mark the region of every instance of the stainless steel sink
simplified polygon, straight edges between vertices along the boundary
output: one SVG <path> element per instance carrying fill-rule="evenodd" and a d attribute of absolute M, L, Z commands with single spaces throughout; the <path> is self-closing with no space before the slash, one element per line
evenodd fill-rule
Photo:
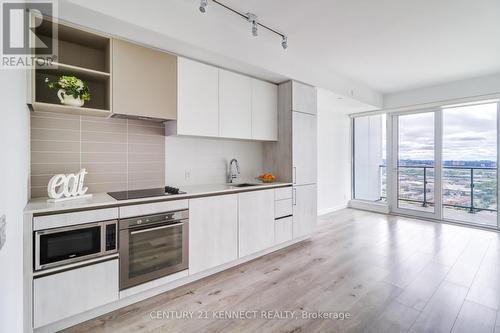
<path fill-rule="evenodd" d="M 229 187 L 233 187 L 237 188 L 246 187 L 257 186 L 260 184 L 244 183 L 241 183 L 237 184 L 229 184 L 228 183 Z"/>

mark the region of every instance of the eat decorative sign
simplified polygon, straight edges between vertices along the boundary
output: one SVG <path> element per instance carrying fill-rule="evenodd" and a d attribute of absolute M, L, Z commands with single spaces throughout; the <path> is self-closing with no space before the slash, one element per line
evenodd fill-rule
<path fill-rule="evenodd" d="M 48 202 L 55 202 L 74 199 L 78 199 L 86 197 L 91 197 L 93 194 L 86 194 L 88 187 L 84 187 L 84 180 L 87 173 L 85 168 L 80 170 L 79 174 L 58 174 L 53 176 L 49 181 L 47 189 L 49 198 Z"/>

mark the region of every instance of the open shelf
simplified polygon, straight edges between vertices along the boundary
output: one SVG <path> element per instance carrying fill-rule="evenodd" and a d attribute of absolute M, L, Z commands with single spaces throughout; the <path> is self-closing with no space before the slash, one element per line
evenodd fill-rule
<path fill-rule="evenodd" d="M 109 117 L 112 113 L 108 110 L 97 109 L 84 107 L 75 107 L 58 104 L 47 103 L 39 102 L 33 102 L 32 105 L 33 111 L 42 112 L 63 113 L 67 114 L 82 115 L 102 117 Z"/>
<path fill-rule="evenodd" d="M 58 56 L 57 62 L 82 68 L 86 68 L 103 72 L 110 73 L 110 53 L 111 43 L 109 38 L 73 27 L 61 24 L 58 24 L 58 40 L 57 44 Z M 50 19 L 45 18 L 42 22 L 36 29 L 37 34 L 43 42 L 47 44 L 52 38 Z"/>
<path fill-rule="evenodd" d="M 32 70 L 31 81 L 31 98 L 29 102 L 33 111 L 51 112 L 108 117 L 111 113 L 111 38 L 66 24 L 57 24 L 57 58 L 48 65 L 42 61 Z M 90 93 L 90 100 L 85 102 L 83 107 L 63 106 L 57 96 L 57 89 L 50 89 L 44 79 L 48 79 L 52 82 L 56 82 L 62 75 L 74 76 L 82 80 L 88 85 Z M 37 34 L 41 41 L 47 44 L 52 40 L 51 18 L 44 18 L 37 27 Z"/>

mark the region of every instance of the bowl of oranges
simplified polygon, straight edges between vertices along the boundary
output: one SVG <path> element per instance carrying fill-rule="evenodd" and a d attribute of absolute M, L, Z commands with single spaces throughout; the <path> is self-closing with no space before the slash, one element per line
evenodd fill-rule
<path fill-rule="evenodd" d="M 264 183 L 272 183 L 276 181 L 276 177 L 273 174 L 269 173 L 265 173 L 261 175 L 256 178 Z"/>

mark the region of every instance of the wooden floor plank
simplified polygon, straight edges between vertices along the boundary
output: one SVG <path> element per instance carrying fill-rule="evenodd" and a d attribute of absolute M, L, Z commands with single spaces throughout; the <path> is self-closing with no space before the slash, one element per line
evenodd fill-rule
<path fill-rule="evenodd" d="M 457 319 L 453 327 L 452 333 L 468 333 L 472 332 L 477 333 L 493 333 L 495 329 L 495 323 L 497 314 L 495 310 L 470 301 L 465 301 Z"/>
<path fill-rule="evenodd" d="M 468 290 L 467 288 L 450 282 L 444 281 L 427 304 L 411 328 L 411 332 L 420 332 L 424 333 L 435 332 L 444 333 L 450 332 L 457 317 L 464 301 Z"/>
<path fill-rule="evenodd" d="M 421 312 L 419 311 L 400 303 L 396 300 L 389 305 L 387 307 L 379 318 L 378 318 L 367 328 L 366 332 L 372 333 L 389 332 L 407 332 L 414 323 Z"/>
<path fill-rule="evenodd" d="M 408 285 L 397 299 L 400 303 L 420 311 L 424 309 L 426 305 L 447 275 L 450 267 L 436 262 L 432 262 L 417 276 L 413 282 Z"/>

